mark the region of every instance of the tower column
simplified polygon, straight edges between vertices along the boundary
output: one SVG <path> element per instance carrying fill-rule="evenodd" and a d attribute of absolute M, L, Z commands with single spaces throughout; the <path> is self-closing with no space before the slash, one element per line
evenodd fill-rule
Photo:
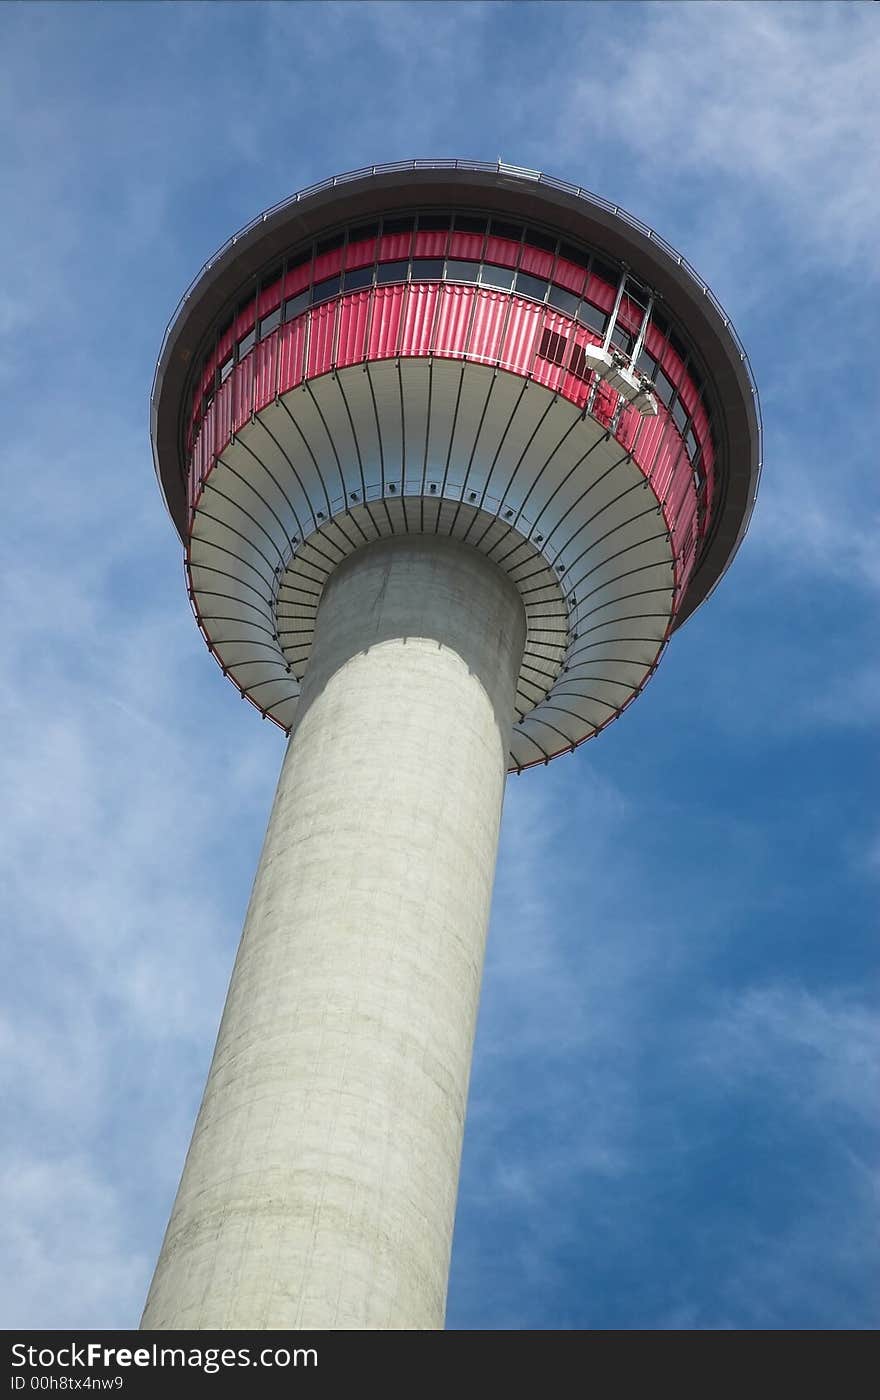
<path fill-rule="evenodd" d="M 200 1112 L 143 1318 L 144 1329 L 442 1328 L 469 1074 L 517 679 L 525 640 L 524 606 L 512 581 L 481 553 L 448 537 L 408 534 L 368 544 L 342 561 L 325 585 L 296 723 L 285 757 Z"/>

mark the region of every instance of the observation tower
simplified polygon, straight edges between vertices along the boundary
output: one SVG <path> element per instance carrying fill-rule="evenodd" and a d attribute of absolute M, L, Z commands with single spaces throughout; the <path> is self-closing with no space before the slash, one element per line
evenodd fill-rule
<path fill-rule="evenodd" d="M 209 650 L 241 695 L 289 738 L 205 1092 L 141 1325 L 151 1329 L 442 1328 L 471 1055 L 506 776 L 570 753 L 618 717 L 650 680 L 669 638 L 711 591 L 738 549 L 754 503 L 760 464 L 760 410 L 747 358 L 722 308 L 684 259 L 638 221 L 583 190 L 518 167 L 452 160 L 393 163 L 326 180 L 261 215 L 211 258 L 183 298 L 165 336 L 153 386 L 151 428 L 157 475 L 184 548 L 188 598 Z"/>

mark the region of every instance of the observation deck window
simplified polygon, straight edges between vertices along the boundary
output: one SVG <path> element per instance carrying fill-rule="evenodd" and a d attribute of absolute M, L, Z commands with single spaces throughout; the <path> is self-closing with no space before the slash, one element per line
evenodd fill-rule
<path fill-rule="evenodd" d="M 519 242 L 522 240 L 524 229 L 522 225 L 505 221 L 493 219 L 491 222 L 491 234 L 496 237 L 503 238 L 515 242 Z"/>
<path fill-rule="evenodd" d="M 480 264 L 475 262 L 448 259 L 447 264 L 447 280 L 470 283 L 475 283 L 479 280 Z"/>
<path fill-rule="evenodd" d="M 667 408 L 671 405 L 675 390 L 674 386 L 666 374 L 662 369 L 659 369 L 655 378 L 655 384 L 657 393 L 661 400 Z"/>
<path fill-rule="evenodd" d="M 294 319 L 307 309 L 310 299 L 310 294 L 307 290 L 285 301 L 284 307 L 284 321 L 288 322 Z"/>
<path fill-rule="evenodd" d="M 676 397 L 672 407 L 672 417 L 676 424 L 683 433 L 685 429 L 688 421 L 687 412 L 680 398 Z"/>
<path fill-rule="evenodd" d="M 373 276 L 373 266 L 369 265 L 362 268 L 346 272 L 343 279 L 343 288 L 346 293 L 372 286 Z"/>
<path fill-rule="evenodd" d="M 444 261 L 440 259 L 414 259 L 412 263 L 412 280 L 441 280 L 443 275 Z"/>
<path fill-rule="evenodd" d="M 383 234 L 397 234 L 414 231 L 415 223 L 415 216 L 406 216 L 404 217 L 385 218 L 383 222 Z"/>
<path fill-rule="evenodd" d="M 642 373 L 652 380 L 656 378 L 659 369 L 658 362 L 644 347 L 639 354 L 636 367 Z"/>
<path fill-rule="evenodd" d="M 313 303 L 317 305 L 338 295 L 341 289 L 341 276 L 337 274 L 318 283 L 314 286 L 313 293 Z"/>
<path fill-rule="evenodd" d="M 264 339 L 269 334 L 280 324 L 282 312 L 280 305 L 266 316 L 261 319 L 259 329 L 260 339 Z"/>
<path fill-rule="evenodd" d="M 613 329 L 611 336 L 611 343 L 623 351 L 627 355 L 631 354 L 635 344 L 635 337 L 618 322 Z"/>
<path fill-rule="evenodd" d="M 573 293 L 563 288 L 551 284 L 548 300 L 550 305 L 573 317 L 579 304 L 579 298 Z"/>
<path fill-rule="evenodd" d="M 378 222 L 372 222 L 354 226 L 349 229 L 349 243 L 363 242 L 371 239 L 375 240 L 379 234 L 379 226 Z"/>
<path fill-rule="evenodd" d="M 239 362 L 244 359 L 253 347 L 256 341 L 256 327 L 253 327 L 246 335 L 239 340 L 237 347 L 237 359 Z"/>
<path fill-rule="evenodd" d="M 455 229 L 459 232 L 463 232 L 481 234 L 485 234 L 487 226 L 487 221 L 483 218 L 461 215 L 455 215 Z"/>
<path fill-rule="evenodd" d="M 604 334 L 608 321 L 607 315 L 599 308 L 586 300 L 581 303 L 577 313 L 578 320 L 599 334 Z"/>
<path fill-rule="evenodd" d="M 695 434 L 693 428 L 689 428 L 686 437 L 686 448 L 689 456 L 695 464 L 699 453 L 699 445 Z"/>
<path fill-rule="evenodd" d="M 224 384 L 232 372 L 234 361 L 234 356 L 230 353 L 219 367 L 219 380 L 220 384 Z"/>
<path fill-rule="evenodd" d="M 376 270 L 376 279 L 377 285 L 405 281 L 409 265 L 407 261 L 400 261 L 390 263 L 378 264 Z"/>
<path fill-rule="evenodd" d="M 589 255 L 584 251 L 568 243 L 562 242 L 559 248 L 559 257 L 574 265 L 586 269 L 589 265 L 590 260 Z"/>
<path fill-rule="evenodd" d="M 345 240 L 344 232 L 343 231 L 319 241 L 316 245 L 316 255 L 320 255 L 331 251 L 342 246 Z"/>
<path fill-rule="evenodd" d="M 486 287 L 507 291 L 512 289 L 515 274 L 511 269 L 492 264 L 483 264 L 481 276 L 481 284 Z"/>
<path fill-rule="evenodd" d="M 516 276 L 516 289 L 517 293 L 538 301 L 544 301 L 549 285 L 548 281 L 520 271 Z"/>
<path fill-rule="evenodd" d="M 558 240 L 553 237 L 534 229 L 530 228 L 526 230 L 526 241 L 528 245 L 548 252 L 555 252 Z"/>
<path fill-rule="evenodd" d="M 451 214 L 420 214 L 418 220 L 418 227 L 420 231 L 444 231 L 449 229 L 451 224 Z"/>

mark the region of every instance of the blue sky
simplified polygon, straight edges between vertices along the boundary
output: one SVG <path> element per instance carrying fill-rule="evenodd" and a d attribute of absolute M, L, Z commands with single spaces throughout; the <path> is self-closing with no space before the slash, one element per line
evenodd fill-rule
<path fill-rule="evenodd" d="M 751 355 L 767 427 L 763 487 L 749 537 L 718 592 L 675 638 L 645 696 L 593 744 L 509 783 L 467 1128 L 447 1323 L 452 1328 L 866 1328 L 878 1325 L 877 919 L 880 866 L 876 734 L 880 705 L 876 351 L 880 208 L 880 29 L 870 4 L 25 4 L 0 7 L 0 255 L 0 456 L 4 485 L 0 877 L 5 915 L 0 992 L 0 1313 L 7 1327 L 136 1326 L 194 1120 L 282 752 L 283 737 L 241 702 L 206 654 L 186 604 L 179 547 L 154 482 L 146 425 L 150 382 L 164 326 L 182 291 L 210 252 L 261 209 L 329 173 L 412 156 L 498 157 L 582 184 L 635 213 L 685 254 L 727 307 Z"/>

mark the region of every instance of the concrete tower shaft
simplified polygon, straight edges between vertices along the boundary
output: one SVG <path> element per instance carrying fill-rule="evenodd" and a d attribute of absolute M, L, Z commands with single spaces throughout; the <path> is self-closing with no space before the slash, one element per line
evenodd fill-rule
<path fill-rule="evenodd" d="M 516 587 L 482 553 L 448 538 L 415 534 L 369 544 L 343 561 L 324 588 L 299 713 L 285 758 L 202 1106 L 142 1323 L 145 1328 L 437 1328 L 442 1327 L 470 1063 L 492 887 L 515 688 L 525 639 L 525 613 Z"/>
<path fill-rule="evenodd" d="M 183 298 L 164 339 L 153 388 L 151 430 L 159 483 L 184 548 L 188 599 L 209 650 L 242 696 L 290 737 L 204 1098 L 143 1318 L 149 1328 L 436 1328 L 442 1326 L 468 1078 L 505 779 L 594 738 L 644 690 L 671 635 L 704 600 L 727 568 L 748 525 L 760 470 L 760 414 L 748 360 L 722 308 L 683 258 L 637 220 L 590 194 L 533 171 L 461 161 L 414 161 L 356 171 L 305 190 L 254 220 L 211 259 Z"/>

